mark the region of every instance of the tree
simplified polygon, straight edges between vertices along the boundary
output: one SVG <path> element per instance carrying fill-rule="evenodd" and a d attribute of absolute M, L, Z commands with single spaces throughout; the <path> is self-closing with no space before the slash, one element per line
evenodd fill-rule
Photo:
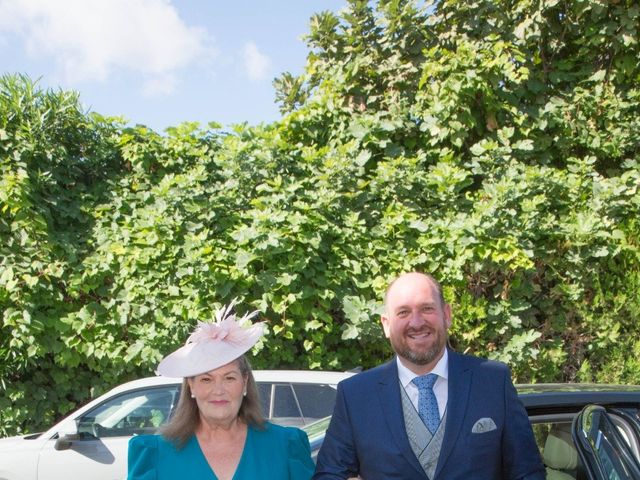
<path fill-rule="evenodd" d="M 275 83 L 285 116 L 274 124 L 223 131 L 219 126 L 184 123 L 160 135 L 142 126 L 126 127 L 117 120 L 81 111 L 74 93 L 42 91 L 25 77 L 5 76 L 0 83 L 0 309 L 0 433 L 39 429 L 80 402 L 125 379 L 152 373 L 161 357 L 182 343 L 196 321 L 209 319 L 215 308 L 238 297 L 241 310 L 257 309 L 269 328 L 253 366 L 340 369 L 374 366 L 392 354 L 379 326 L 380 301 L 387 283 L 400 272 L 423 269 L 439 278 L 454 309 L 453 342 L 457 349 L 509 362 L 517 381 L 640 381 L 636 320 L 640 312 L 638 122 L 638 8 L 631 2 L 547 1 L 543 2 L 445 1 L 432 4 L 400 0 L 378 2 L 350 1 L 343 14 L 321 13 L 311 18 L 307 67 L 299 78 L 286 73 Z"/>
<path fill-rule="evenodd" d="M 638 309 L 638 225 L 635 219 L 638 211 L 638 63 L 638 7 L 632 2 L 497 2 L 481 1 L 470 2 L 448 1 L 425 5 L 407 1 L 351 2 L 342 18 L 326 11 L 312 18 L 307 71 L 292 83 L 308 98 L 282 104 L 292 114 L 284 120 L 290 143 L 309 144 L 328 149 L 352 145 L 352 179 L 363 169 L 362 186 L 342 209 L 361 212 L 366 203 L 366 230 L 371 238 L 380 235 L 381 248 L 365 254 L 376 257 L 393 244 L 401 256 L 384 262 L 388 273 L 414 267 L 435 272 L 452 290 L 458 313 L 459 347 L 511 362 L 521 380 L 558 378 L 558 368 L 566 380 L 597 378 L 607 352 L 615 351 L 617 359 L 626 358 L 617 378 L 637 378 L 637 363 L 629 353 L 639 347 L 632 334 Z M 379 298 L 380 290 L 366 293 L 366 298 Z"/>

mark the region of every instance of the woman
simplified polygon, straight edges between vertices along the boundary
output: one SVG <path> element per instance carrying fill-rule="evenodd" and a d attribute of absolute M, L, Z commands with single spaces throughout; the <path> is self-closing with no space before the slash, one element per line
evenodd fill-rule
<path fill-rule="evenodd" d="M 175 414 L 158 435 L 145 435 L 133 437 L 129 442 L 128 463 L 128 480 L 172 480 L 182 478 L 192 478 L 200 480 L 231 480 L 277 479 L 306 480 L 311 478 L 314 468 L 307 436 L 301 429 L 278 426 L 265 421 L 261 413 L 256 384 L 248 362 L 244 355 L 263 335 L 263 324 L 259 323 L 247 328 L 242 328 L 231 313 L 233 304 L 216 312 L 216 323 L 200 323 L 185 345 L 162 360 L 157 370 L 162 376 L 184 377 L 179 401 Z M 251 314 L 243 317 L 240 322 L 250 319 Z"/>

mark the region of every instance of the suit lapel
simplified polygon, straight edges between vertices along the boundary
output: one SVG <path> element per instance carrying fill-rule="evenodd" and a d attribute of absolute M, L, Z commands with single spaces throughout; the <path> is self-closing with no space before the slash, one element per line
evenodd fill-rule
<path fill-rule="evenodd" d="M 460 434 L 466 411 L 469 398 L 472 372 L 467 366 L 463 356 L 449 350 L 447 417 L 443 441 L 436 471 L 434 477 L 437 478 L 447 459 L 454 447 Z"/>
<path fill-rule="evenodd" d="M 407 461 L 419 474 L 421 478 L 426 478 L 423 470 L 410 445 L 405 426 L 401 400 L 400 386 L 396 362 L 395 358 L 383 366 L 378 386 L 378 391 L 381 404 L 388 427 L 391 432 L 393 440 L 398 446 L 403 455 Z"/>

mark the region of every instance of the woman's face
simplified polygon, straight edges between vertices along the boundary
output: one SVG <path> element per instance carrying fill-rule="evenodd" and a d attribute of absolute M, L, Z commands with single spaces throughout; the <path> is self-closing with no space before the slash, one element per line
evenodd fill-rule
<path fill-rule="evenodd" d="M 242 375 L 237 360 L 226 365 L 197 376 L 188 379 L 189 385 L 197 403 L 201 416 L 209 423 L 224 425 L 232 421 L 237 417 L 246 389 L 247 379 Z"/>

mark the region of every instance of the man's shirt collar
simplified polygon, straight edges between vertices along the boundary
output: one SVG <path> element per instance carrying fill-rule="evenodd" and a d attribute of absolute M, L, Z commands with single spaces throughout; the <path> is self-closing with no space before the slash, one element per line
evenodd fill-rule
<path fill-rule="evenodd" d="M 405 389 L 412 381 L 415 377 L 419 376 L 412 371 L 403 364 L 398 356 L 396 356 L 396 361 L 398 368 L 399 380 Z M 446 347 L 442 356 L 430 373 L 438 374 L 438 376 L 448 380 L 448 350 Z"/>

